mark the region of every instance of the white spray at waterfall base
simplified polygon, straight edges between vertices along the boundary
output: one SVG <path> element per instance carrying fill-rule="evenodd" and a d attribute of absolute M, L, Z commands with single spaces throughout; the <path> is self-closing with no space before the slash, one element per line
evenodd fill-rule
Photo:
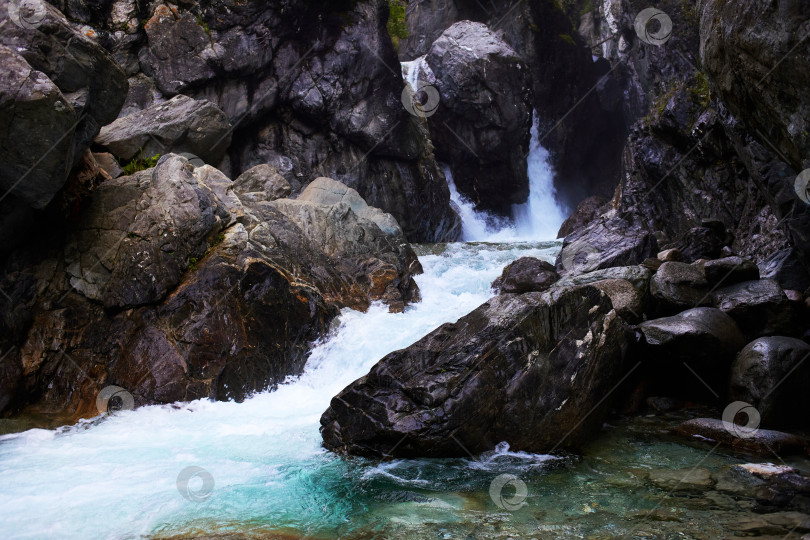
<path fill-rule="evenodd" d="M 551 240 L 556 238 L 559 228 L 568 214 L 556 200 L 556 193 L 553 183 L 553 172 L 548 162 L 549 152 L 540 145 L 537 115 L 534 114 L 529 153 L 527 157 L 527 168 L 529 180 L 529 197 L 526 203 L 512 206 L 513 221 L 486 212 L 476 211 L 473 203 L 458 192 L 449 167 L 444 164 L 443 169 L 447 178 L 452 201 L 457 205 L 462 222 L 462 241 L 513 242 Z"/>

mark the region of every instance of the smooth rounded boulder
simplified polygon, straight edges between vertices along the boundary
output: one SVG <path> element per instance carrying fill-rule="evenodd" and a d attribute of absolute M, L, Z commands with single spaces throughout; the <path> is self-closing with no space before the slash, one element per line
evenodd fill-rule
<path fill-rule="evenodd" d="M 367 375 L 355 381 L 334 397 L 320 420 L 324 446 L 339 453 L 378 457 L 458 457 L 490 450 L 504 440 L 515 450 L 547 453 L 581 444 L 598 432 L 611 404 L 605 397 L 624 373 L 624 353 L 627 326 L 613 309 L 609 297 L 594 286 L 554 289 L 544 293 L 506 294 L 495 297 L 456 322 L 444 324 L 408 348 L 391 353 L 378 362 Z"/>
<path fill-rule="evenodd" d="M 780 336 L 758 338 L 747 345 L 740 351 L 732 365 L 729 394 L 731 400 L 749 403 L 758 410 L 763 425 L 767 427 L 807 427 L 810 422 L 810 345 L 799 339 Z"/>

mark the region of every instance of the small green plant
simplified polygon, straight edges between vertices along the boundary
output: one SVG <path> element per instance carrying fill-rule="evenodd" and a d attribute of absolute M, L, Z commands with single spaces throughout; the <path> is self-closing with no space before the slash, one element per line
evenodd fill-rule
<path fill-rule="evenodd" d="M 698 71 L 695 77 L 695 85 L 688 87 L 694 101 L 703 108 L 710 106 L 711 99 L 709 83 L 707 75 L 702 71 Z"/>
<path fill-rule="evenodd" d="M 215 247 L 217 246 L 224 241 L 225 237 L 225 235 L 223 231 L 222 233 L 220 233 L 215 237 L 211 243 L 211 247 Z"/>
<path fill-rule="evenodd" d="M 567 43 L 571 45 L 575 45 L 575 42 L 573 38 L 570 34 L 559 34 L 559 38 L 566 43 Z"/>
<path fill-rule="evenodd" d="M 143 153 L 143 149 L 140 148 L 139 155 L 128 163 L 122 164 L 122 168 L 124 175 L 128 176 L 140 171 L 146 170 L 155 166 L 160 157 L 160 153 L 148 158 L 144 158 Z"/>
<path fill-rule="evenodd" d="M 211 36 L 211 32 L 209 27 L 206 22 L 202 19 L 201 15 L 195 15 L 198 25 L 201 26 L 206 33 L 209 37 Z"/>
<path fill-rule="evenodd" d="M 409 36 L 405 15 L 405 10 L 406 4 L 404 0 L 388 0 L 389 10 L 389 15 L 387 25 L 387 30 L 395 49 L 398 50 L 399 44 L 399 40 Z"/>
<path fill-rule="evenodd" d="M 200 259 L 196 257 L 192 257 L 189 259 L 188 270 L 191 271 L 196 271 L 199 260 Z"/>

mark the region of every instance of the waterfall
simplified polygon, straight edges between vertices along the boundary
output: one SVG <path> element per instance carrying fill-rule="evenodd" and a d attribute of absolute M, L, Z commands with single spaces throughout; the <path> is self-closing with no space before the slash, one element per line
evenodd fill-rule
<path fill-rule="evenodd" d="M 425 56 L 421 56 L 411 61 L 405 62 L 401 62 L 402 77 L 414 91 L 418 91 L 418 81 L 422 80 L 424 83 L 428 77 L 431 81 L 433 78 L 431 70 L 425 60 Z M 423 73 L 424 77 L 420 77 Z"/>
<path fill-rule="evenodd" d="M 462 224 L 462 240 L 498 242 L 551 240 L 555 239 L 560 226 L 567 216 L 566 211 L 556 202 L 556 193 L 553 183 L 553 172 L 548 162 L 549 152 L 540 145 L 537 116 L 535 113 L 531 134 L 530 149 L 527 159 L 527 169 L 529 180 L 529 197 L 526 203 L 512 206 L 513 222 L 489 213 L 475 210 L 474 203 L 459 193 L 448 165 L 442 165 L 449 187 L 452 201 L 458 206 Z"/>
<path fill-rule="evenodd" d="M 567 216 L 567 211 L 556 201 L 556 191 L 553 184 L 553 172 L 548 162 L 549 154 L 547 150 L 541 146 L 539 139 L 538 117 L 535 111 L 533 115 L 533 124 L 531 130 L 530 150 L 527 159 L 527 165 L 530 188 L 528 202 L 513 206 L 513 213 L 517 234 L 520 238 L 549 240 L 555 238 L 560 227 Z"/>

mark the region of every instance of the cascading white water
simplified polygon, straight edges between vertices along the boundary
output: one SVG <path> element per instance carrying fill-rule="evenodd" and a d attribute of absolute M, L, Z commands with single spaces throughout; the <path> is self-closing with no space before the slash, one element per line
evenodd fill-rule
<path fill-rule="evenodd" d="M 459 193 L 448 165 L 442 165 L 443 170 L 447 179 L 452 201 L 457 205 L 462 222 L 462 240 L 467 241 L 510 242 L 549 240 L 556 238 L 559 228 L 566 217 L 566 211 L 557 203 L 553 180 L 553 171 L 548 163 L 549 153 L 540 145 L 539 138 L 538 124 L 535 116 L 531 132 L 530 151 L 527 157 L 527 169 L 529 180 L 529 197 L 527 202 L 519 205 L 513 205 L 514 222 L 483 212 L 476 211 L 473 203 Z"/>
<path fill-rule="evenodd" d="M 339 328 L 312 352 L 304 374 L 271 392 L 260 393 L 242 403 L 198 401 L 180 406 L 154 406 L 121 412 L 96 422 L 56 431 L 36 429 L 0 438 L 0 538 L 134 538 L 161 535 L 241 531 L 255 528 L 332 537 L 346 533 L 347 522 L 360 528 L 369 516 L 361 492 L 366 483 L 379 477 L 394 485 L 391 489 L 408 489 L 414 479 L 406 476 L 416 467 L 415 477 L 421 477 L 419 462 L 378 463 L 341 459 L 321 448 L 318 419 L 333 396 L 389 352 L 407 346 L 443 322 L 454 321 L 491 297 L 490 284 L 506 263 L 524 254 L 553 262 L 559 243 L 520 246 L 451 244 L 442 254 L 420 256 L 425 272 L 416 278 L 424 300 L 395 315 L 377 304 L 364 314 L 346 309 L 341 315 Z M 177 474 L 187 466 L 204 467 L 216 481 L 210 497 L 201 503 L 184 500 L 176 486 Z M 485 486 L 504 464 L 496 459 L 462 466 L 491 470 L 480 479 Z M 436 465 L 439 482 L 449 483 L 456 475 L 454 466 Z M 512 456 L 511 460 L 535 465 L 543 456 Z"/>
<path fill-rule="evenodd" d="M 568 214 L 556 200 L 556 193 L 553 182 L 553 172 L 548 162 L 549 156 L 548 151 L 540 145 L 537 113 L 534 113 L 531 131 L 530 150 L 527 159 L 528 176 L 530 184 L 529 197 L 526 203 L 513 206 L 513 213 L 517 235 L 521 238 L 536 239 L 551 239 L 555 238 L 560 227 Z"/>
<path fill-rule="evenodd" d="M 410 86 L 414 91 L 418 90 L 418 81 L 423 80 L 427 77 L 432 79 L 432 73 L 423 55 L 411 61 L 401 63 L 402 77 Z"/>

